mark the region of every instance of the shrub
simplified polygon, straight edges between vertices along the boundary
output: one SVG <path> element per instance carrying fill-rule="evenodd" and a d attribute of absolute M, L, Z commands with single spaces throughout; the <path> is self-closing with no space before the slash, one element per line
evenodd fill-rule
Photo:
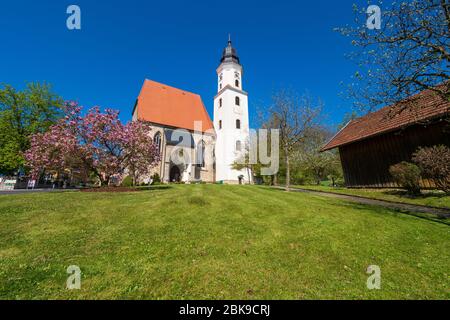
<path fill-rule="evenodd" d="M 123 187 L 132 187 L 133 185 L 133 181 L 131 176 L 127 176 L 122 180 L 121 185 Z"/>
<path fill-rule="evenodd" d="M 413 156 L 413 161 L 423 170 L 424 176 L 432 180 L 438 188 L 442 190 L 447 193 L 450 193 L 450 148 L 443 145 L 438 146 L 419 148 L 417 152 Z"/>
<path fill-rule="evenodd" d="M 420 194 L 420 187 L 419 183 L 421 175 L 421 171 L 419 167 L 414 164 L 405 161 L 395 165 L 393 165 L 388 169 L 393 178 L 395 182 L 408 191 L 408 193 L 416 195 L 416 194 Z"/>
<path fill-rule="evenodd" d="M 345 186 L 345 182 L 343 178 L 339 176 L 331 174 L 327 176 L 329 180 L 330 181 L 329 186 L 334 187 L 343 187 Z"/>
<path fill-rule="evenodd" d="M 152 177 L 152 184 L 155 185 L 160 184 L 161 182 L 161 181 L 160 177 L 158 173 L 155 173 Z"/>
<path fill-rule="evenodd" d="M 306 177 L 300 172 L 294 172 L 294 173 L 291 177 L 291 184 L 298 185 L 305 185 L 307 181 Z"/>

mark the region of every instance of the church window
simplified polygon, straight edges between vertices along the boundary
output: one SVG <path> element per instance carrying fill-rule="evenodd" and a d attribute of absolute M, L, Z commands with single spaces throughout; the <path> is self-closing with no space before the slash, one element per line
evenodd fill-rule
<path fill-rule="evenodd" d="M 159 132 L 155 134 L 154 139 L 154 143 L 156 146 L 159 153 L 161 150 L 161 133 Z"/>
<path fill-rule="evenodd" d="M 241 127 L 241 122 L 238 118 L 236 121 L 236 129 L 240 129 Z"/>
<path fill-rule="evenodd" d="M 205 167 L 205 143 L 203 140 L 199 142 L 197 146 L 197 166 L 203 168 Z"/>
<path fill-rule="evenodd" d="M 219 120 L 219 129 L 222 129 L 222 120 Z"/>
<path fill-rule="evenodd" d="M 240 98 L 236 96 L 235 99 L 235 103 L 238 107 L 240 104 Z"/>
<path fill-rule="evenodd" d="M 236 151 L 241 151 L 241 141 L 237 140 L 239 141 L 236 141 Z"/>
<path fill-rule="evenodd" d="M 219 101 L 219 107 L 222 107 L 222 98 L 220 98 Z"/>
<path fill-rule="evenodd" d="M 235 80 L 235 86 L 239 88 L 239 80 Z"/>

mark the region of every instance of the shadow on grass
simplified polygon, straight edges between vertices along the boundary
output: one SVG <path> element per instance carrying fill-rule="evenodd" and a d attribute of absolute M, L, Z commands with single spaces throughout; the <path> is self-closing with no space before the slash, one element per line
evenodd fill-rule
<path fill-rule="evenodd" d="M 171 186 L 165 185 L 158 185 L 154 186 L 148 186 L 126 187 L 102 187 L 92 188 L 82 189 L 79 191 L 86 192 L 94 192 L 92 193 L 101 192 L 109 192 L 113 193 L 128 192 L 152 191 L 159 190 L 166 190 L 172 188 Z"/>
<path fill-rule="evenodd" d="M 165 190 L 173 188 L 172 186 L 168 185 L 153 185 L 155 186 L 150 186 L 140 187 L 138 188 L 143 188 L 145 190 Z"/>
<path fill-rule="evenodd" d="M 445 197 L 448 195 L 443 192 L 433 191 L 426 191 L 418 195 L 413 195 L 409 194 L 405 191 L 401 190 L 386 190 L 381 192 L 383 193 L 383 194 L 396 196 L 404 198 L 413 199 L 424 199 L 432 197 L 441 198 Z"/>
<path fill-rule="evenodd" d="M 189 203 L 196 206 L 203 207 L 208 206 L 210 203 L 208 201 L 201 197 L 195 196 L 191 196 L 193 197 L 188 198 L 188 203 Z"/>
<path fill-rule="evenodd" d="M 386 210 L 390 214 L 400 214 L 407 215 L 426 220 L 443 224 L 450 226 L 450 219 L 442 215 L 437 214 L 425 213 L 414 212 L 402 209 L 387 207 L 379 205 L 369 204 L 364 204 L 351 201 L 343 199 L 329 197 L 329 201 L 335 201 L 344 202 L 346 206 L 359 210 L 365 210 L 369 209 L 378 214 L 386 214 Z M 268 187 L 269 186 L 258 186 L 258 188 L 269 191 L 276 192 L 286 192 L 284 189 Z M 297 193 L 307 194 L 310 192 L 301 192 L 291 191 L 292 194 Z M 309 193 L 311 195 L 322 197 L 319 194 Z M 322 196 L 323 198 L 327 196 Z"/>
<path fill-rule="evenodd" d="M 366 210 L 369 208 L 378 214 L 386 214 L 386 210 L 390 212 L 390 214 L 401 215 L 407 215 L 433 222 L 440 223 L 445 225 L 450 226 L 450 219 L 442 215 L 436 214 L 430 214 L 426 213 L 414 212 L 402 209 L 392 208 L 385 207 L 381 206 L 367 204 L 355 203 L 348 201 L 346 205 L 350 206 L 354 209 L 362 210 Z"/>

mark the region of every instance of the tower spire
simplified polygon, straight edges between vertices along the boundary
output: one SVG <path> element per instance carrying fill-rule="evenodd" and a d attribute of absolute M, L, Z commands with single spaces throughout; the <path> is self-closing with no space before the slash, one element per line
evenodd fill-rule
<path fill-rule="evenodd" d="M 231 35 L 229 32 L 228 37 L 228 44 L 223 51 L 221 59 L 221 63 L 226 62 L 233 62 L 239 64 L 240 64 L 236 49 L 232 47 Z"/>

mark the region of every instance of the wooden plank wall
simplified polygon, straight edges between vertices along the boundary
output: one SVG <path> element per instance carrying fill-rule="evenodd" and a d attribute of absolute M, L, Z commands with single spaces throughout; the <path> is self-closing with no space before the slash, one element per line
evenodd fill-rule
<path fill-rule="evenodd" d="M 339 148 L 341 160 L 343 167 L 345 182 L 348 187 L 359 188 L 365 187 L 376 188 L 380 188 L 399 187 L 393 182 L 389 172 L 389 167 L 394 164 L 404 161 L 411 161 L 412 155 L 420 146 L 430 146 L 440 144 L 444 144 L 450 147 L 450 128 L 448 122 L 444 121 L 440 121 L 435 123 L 426 125 L 415 125 L 400 131 L 388 133 L 344 146 Z M 422 188 L 434 188 L 431 182 L 425 179 L 421 181 Z"/>

